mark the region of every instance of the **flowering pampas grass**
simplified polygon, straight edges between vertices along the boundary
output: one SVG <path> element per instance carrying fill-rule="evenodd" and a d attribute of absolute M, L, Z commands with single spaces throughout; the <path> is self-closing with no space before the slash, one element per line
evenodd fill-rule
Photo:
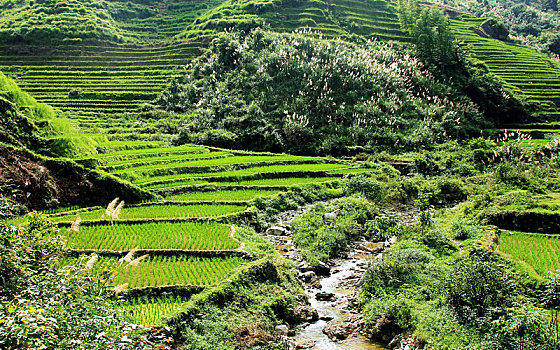
<path fill-rule="evenodd" d="M 146 255 L 141 256 L 130 262 L 128 266 L 132 266 L 135 267 L 139 266 L 139 264 L 140 262 L 148 257 L 148 254 L 144 254 Z"/>
<path fill-rule="evenodd" d="M 116 206 L 119 199 L 117 196 L 113 201 L 109 203 L 106 209 L 104 214 L 102 215 L 102 219 L 105 218 L 109 219 L 112 218 L 113 213 L 115 210 L 115 206 Z"/>
<path fill-rule="evenodd" d="M 80 226 L 81 222 L 81 219 L 79 215 L 76 215 L 76 216 L 69 230 L 74 233 L 78 233 L 79 231 Z"/>
<path fill-rule="evenodd" d="M 111 215 L 111 224 L 114 222 L 112 221 L 118 219 L 118 218 L 125 203 L 123 199 L 113 211 Z"/>
<path fill-rule="evenodd" d="M 98 255 L 94 253 L 88 260 L 85 265 L 85 269 L 92 269 L 95 264 L 98 260 Z"/>
<path fill-rule="evenodd" d="M 115 294 L 116 295 L 117 295 L 128 288 L 128 283 L 126 283 L 114 287 L 112 290 Z"/>
<path fill-rule="evenodd" d="M 122 264 L 126 263 L 130 263 L 132 261 L 135 254 L 139 249 L 138 247 L 137 247 L 128 252 L 126 256 L 118 260 Z"/>

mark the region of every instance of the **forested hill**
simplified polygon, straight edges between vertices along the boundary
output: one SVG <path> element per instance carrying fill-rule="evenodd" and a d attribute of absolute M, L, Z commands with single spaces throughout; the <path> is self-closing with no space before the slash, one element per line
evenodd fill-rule
<path fill-rule="evenodd" d="M 62 1 L 52 0 L 24 1 L 2 0 L 0 4 L 2 15 L 0 19 L 0 70 L 12 77 L 25 91 L 29 92 L 38 100 L 66 112 L 80 130 L 88 134 L 109 134 L 110 142 L 129 138 L 153 141 L 156 133 L 164 134 L 158 140 L 178 133 L 183 118 L 175 114 L 147 113 L 139 114 L 143 105 L 153 101 L 172 79 L 183 75 L 182 68 L 200 55 L 214 38 L 225 30 L 247 30 L 258 27 L 278 32 L 298 31 L 328 39 L 340 38 L 351 43 L 369 39 L 407 43 L 411 41 L 410 32 L 401 28 L 397 3 L 389 1 L 338 0 L 332 1 L 283 0 L 221 1 L 189 1 L 167 0 L 157 2 L 145 1 Z M 465 42 L 472 56 L 484 63 L 491 72 L 502 80 L 514 95 L 533 105 L 534 121 L 553 122 L 558 120 L 560 68 L 556 62 L 530 48 L 510 42 L 493 39 L 476 29 L 486 20 L 455 10 L 451 19 L 451 28 L 459 41 Z M 498 127 L 508 124 L 518 124 L 522 121 L 498 107 L 487 113 L 487 118 L 500 121 Z M 483 90 L 472 95 L 475 100 L 485 102 Z"/>

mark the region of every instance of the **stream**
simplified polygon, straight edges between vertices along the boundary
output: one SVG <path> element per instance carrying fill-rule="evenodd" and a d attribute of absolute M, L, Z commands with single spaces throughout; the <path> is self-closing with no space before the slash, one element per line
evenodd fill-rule
<path fill-rule="evenodd" d="M 382 250 L 382 244 L 374 244 L 366 242 L 354 242 L 346 258 L 337 259 L 330 266 L 330 276 L 324 276 L 316 275 L 302 260 L 300 250 L 292 244 L 290 230 L 281 231 L 279 225 L 270 229 L 267 237 L 281 254 L 299 263 L 300 271 L 300 276 L 304 282 L 305 291 L 309 298 L 311 306 L 318 312 L 319 320 L 296 327 L 296 333 L 293 339 L 293 349 L 328 350 L 353 350 L 357 349 L 372 350 L 385 350 L 384 345 L 373 343 L 360 333 L 363 319 L 356 303 L 357 295 L 357 287 L 361 277 L 366 270 L 369 263 L 378 257 L 376 252 Z M 375 249 L 370 249 L 373 244 Z M 277 231 L 272 230 L 277 227 Z"/>

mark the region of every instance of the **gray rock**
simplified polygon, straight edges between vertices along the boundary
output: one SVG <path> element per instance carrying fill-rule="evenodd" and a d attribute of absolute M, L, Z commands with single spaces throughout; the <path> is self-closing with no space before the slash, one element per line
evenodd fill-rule
<path fill-rule="evenodd" d="M 316 276 L 315 272 L 311 271 L 307 271 L 299 274 L 300 277 L 303 281 L 308 283 L 312 281 Z"/>
<path fill-rule="evenodd" d="M 329 337 L 333 341 L 346 339 L 352 332 L 352 329 L 348 325 L 330 322 L 323 328 L 322 332 Z"/>
<path fill-rule="evenodd" d="M 279 325 L 275 327 L 275 332 L 278 334 L 283 335 L 287 335 L 289 334 L 289 330 L 288 326 L 284 325 Z"/>
<path fill-rule="evenodd" d="M 296 349 L 309 349 L 313 347 L 314 347 L 315 343 L 314 341 L 307 341 L 305 342 L 300 342 L 296 344 Z"/>
<path fill-rule="evenodd" d="M 283 236 L 287 234 L 288 230 L 285 228 L 281 226 L 272 226 L 266 230 L 265 234 L 268 235 Z"/>
<path fill-rule="evenodd" d="M 316 278 L 314 278 L 310 281 L 310 285 L 314 288 L 318 289 L 322 289 L 322 286 L 319 279 L 315 277 Z"/>
<path fill-rule="evenodd" d="M 303 322 L 310 322 L 318 320 L 318 314 L 316 310 L 309 306 L 301 305 L 296 307 L 295 312 L 294 320 L 296 323 Z"/>
<path fill-rule="evenodd" d="M 336 297 L 334 293 L 326 292 L 318 292 L 315 296 L 315 298 L 319 301 L 333 301 L 335 298 Z"/>

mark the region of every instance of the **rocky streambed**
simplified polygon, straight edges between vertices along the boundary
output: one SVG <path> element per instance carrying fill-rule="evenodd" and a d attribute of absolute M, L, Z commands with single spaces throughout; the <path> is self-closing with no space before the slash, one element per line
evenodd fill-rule
<path fill-rule="evenodd" d="M 289 224 L 284 224 L 267 229 L 267 237 L 281 254 L 299 263 L 300 276 L 311 305 L 317 312 L 316 317 L 296 327 L 295 332 L 290 330 L 290 334 L 295 334 L 291 339 L 292 349 L 335 350 L 345 350 L 356 349 L 375 350 L 386 349 L 382 345 L 371 342 L 362 333 L 363 318 L 357 304 L 358 292 L 357 288 L 361 278 L 369 263 L 378 258 L 385 245 L 381 243 L 371 243 L 366 241 L 353 243 L 349 252 L 346 257 L 331 261 L 329 265 L 324 265 L 314 268 L 303 262 L 300 250 L 293 245 L 291 237 L 291 228 Z"/>

